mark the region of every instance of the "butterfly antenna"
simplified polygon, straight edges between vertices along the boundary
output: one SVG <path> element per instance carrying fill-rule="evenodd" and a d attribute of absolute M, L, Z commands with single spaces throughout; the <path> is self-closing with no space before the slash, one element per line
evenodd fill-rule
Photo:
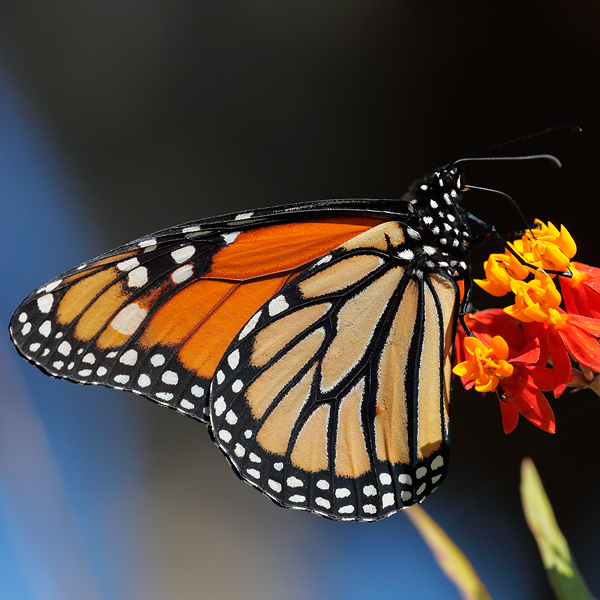
<path fill-rule="evenodd" d="M 562 129 L 568 129 L 573 131 L 582 132 L 581 128 L 577 126 L 569 124 L 563 124 L 555 126 L 530 134 L 492 145 L 475 151 L 468 154 L 464 157 L 452 162 L 449 166 L 468 160 L 527 160 L 535 158 L 548 158 L 560 166 L 560 162 L 554 157 L 550 155 L 533 155 L 529 157 L 513 157 L 491 158 L 487 159 L 481 158 L 471 159 L 470 156 L 480 154 L 489 150 L 526 140 L 535 137 L 546 134 L 555 130 Z"/>
<path fill-rule="evenodd" d="M 581 128 L 577 126 L 568 124 L 563 124 L 555 126 L 530 134 L 492 145 L 476 151 L 462 158 L 456 160 L 449 164 L 447 168 L 462 162 L 475 161 L 503 161 L 526 160 L 534 160 L 541 159 L 548 160 L 560 168 L 562 165 L 558 158 L 549 154 L 541 154 L 517 156 L 481 157 L 473 157 L 472 155 L 482 153 L 495 148 L 501 147 L 545 134 L 558 129 L 568 129 L 573 131 L 582 132 Z M 507 194 L 498 190 L 476 186 L 468 185 L 467 188 L 480 190 L 498 194 L 508 199 L 516 209 L 527 229 L 534 235 L 524 215 L 519 206 L 514 199 Z"/>
<path fill-rule="evenodd" d="M 521 160 L 525 160 L 546 159 L 553 163 L 558 167 L 562 167 L 560 160 L 555 156 L 548 154 L 538 154 L 534 155 L 512 156 L 490 157 L 467 157 L 456 160 L 450 166 L 463 162 L 471 161 L 500 161 Z"/>
<path fill-rule="evenodd" d="M 465 189 L 471 189 L 489 192 L 497 194 L 507 198 L 516 209 L 522 220 L 527 230 L 531 231 L 531 228 L 525 217 L 518 204 L 512 197 L 505 193 L 501 191 L 489 188 L 475 186 L 468 184 Z"/>

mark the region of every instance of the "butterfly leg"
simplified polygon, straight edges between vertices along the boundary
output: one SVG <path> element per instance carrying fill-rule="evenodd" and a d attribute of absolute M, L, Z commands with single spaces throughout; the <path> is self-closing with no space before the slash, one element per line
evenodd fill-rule
<path fill-rule="evenodd" d="M 480 219 L 467 212 L 467 217 L 484 227 L 484 231 L 473 239 L 471 246 L 476 247 L 482 245 L 492 238 L 497 241 L 517 259 L 519 263 L 526 267 L 542 271 L 549 274 L 558 275 L 569 278 L 573 277 L 571 271 L 564 271 L 545 269 L 541 269 L 529 263 L 522 257 L 510 246 L 501 233 L 497 230 L 495 226 L 489 225 Z M 511 235 L 518 235 L 519 232 L 511 232 Z"/>
<path fill-rule="evenodd" d="M 464 280 L 464 295 L 459 307 L 458 318 L 464 330 L 468 336 L 474 336 L 474 335 L 466 323 L 465 317 L 468 312 L 468 307 L 470 303 L 470 299 L 472 291 L 472 279 L 469 271 L 467 273 Z"/>

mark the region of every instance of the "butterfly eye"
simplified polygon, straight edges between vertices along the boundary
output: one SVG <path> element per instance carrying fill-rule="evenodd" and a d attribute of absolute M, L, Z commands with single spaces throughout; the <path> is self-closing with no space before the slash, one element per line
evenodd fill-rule
<path fill-rule="evenodd" d="M 451 172 L 446 171 L 442 174 L 445 184 L 451 188 L 454 188 L 456 185 L 456 181 L 454 176 Z"/>

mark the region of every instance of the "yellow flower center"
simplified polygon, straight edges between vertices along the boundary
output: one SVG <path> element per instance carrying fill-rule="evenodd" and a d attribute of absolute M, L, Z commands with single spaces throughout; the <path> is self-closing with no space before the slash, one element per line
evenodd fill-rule
<path fill-rule="evenodd" d="M 514 368 L 507 361 L 509 351 L 507 342 L 500 336 L 496 336 L 491 340 L 489 348 L 480 340 L 474 337 L 465 337 L 464 342 L 464 347 L 470 357 L 454 367 L 453 373 L 461 377 L 475 381 L 475 389 L 479 392 L 487 392 L 495 390 L 502 379 L 512 376 Z"/>
<path fill-rule="evenodd" d="M 575 268 L 572 263 L 569 268 L 572 276 L 570 280 L 570 285 L 575 288 L 579 286 L 581 283 L 587 279 L 587 275 L 584 274 Z"/>
<path fill-rule="evenodd" d="M 557 310 L 562 299 L 552 279 L 545 272 L 537 271 L 535 275 L 535 279 L 528 282 L 518 281 L 512 281 L 511 288 L 515 296 L 515 303 L 503 309 L 506 313 L 523 322 L 542 322 L 546 321 L 554 326 L 563 327 L 568 319 L 567 315 L 561 313 Z"/>

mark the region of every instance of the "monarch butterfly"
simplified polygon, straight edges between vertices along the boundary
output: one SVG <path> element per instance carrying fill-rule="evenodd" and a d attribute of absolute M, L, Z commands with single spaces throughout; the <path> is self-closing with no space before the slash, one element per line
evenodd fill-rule
<path fill-rule="evenodd" d="M 421 501 L 442 483 L 448 468 L 450 433 L 450 396 L 453 342 L 461 303 L 460 284 L 470 281 L 467 259 L 473 242 L 460 196 L 466 190 L 462 168 L 456 162 L 414 182 L 401 200 L 346 199 L 294 204 L 203 219 L 167 229 L 131 242 L 62 274 L 31 294 L 13 314 L 9 334 L 20 354 L 50 376 L 131 391 L 205 423 L 213 439 L 239 476 L 283 507 L 310 511 L 335 520 L 374 521 Z"/>

